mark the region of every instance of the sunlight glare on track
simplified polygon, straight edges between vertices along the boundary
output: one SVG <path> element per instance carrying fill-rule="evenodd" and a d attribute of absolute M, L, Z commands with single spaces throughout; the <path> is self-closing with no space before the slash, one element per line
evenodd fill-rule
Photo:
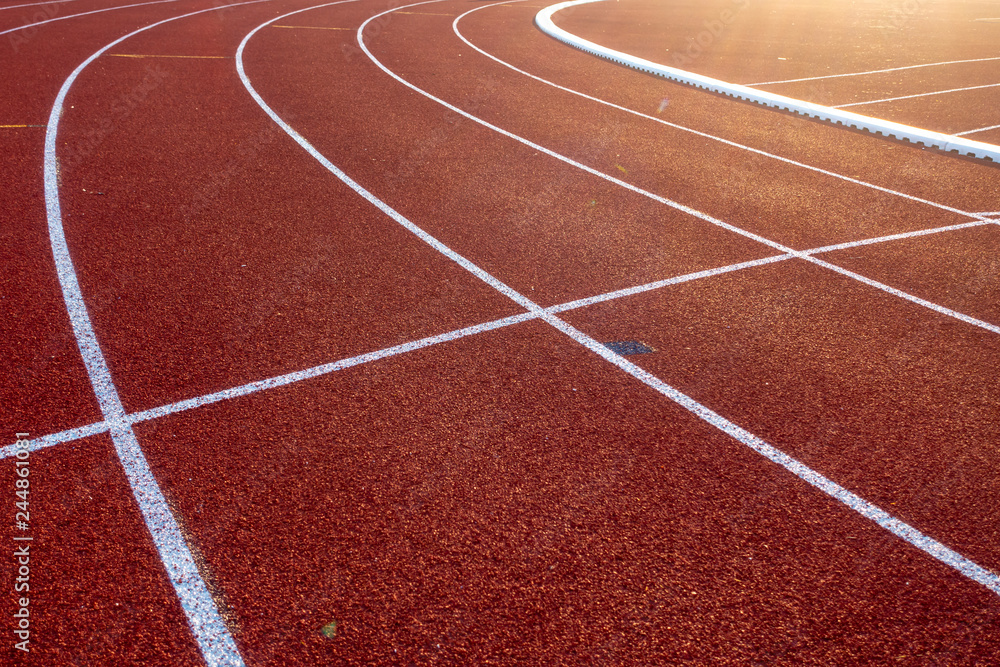
<path fill-rule="evenodd" d="M 535 15 L 535 24 L 547 35 L 576 49 L 626 67 L 708 92 L 817 120 L 831 125 L 855 129 L 872 135 L 956 154 L 965 157 L 974 157 L 989 162 L 1000 162 L 1000 146 L 976 141 L 841 109 L 725 81 L 693 72 L 662 64 L 609 48 L 583 38 L 559 27 L 552 19 L 556 13 L 578 6 L 608 0 L 566 0 L 545 8 Z"/>
<path fill-rule="evenodd" d="M 587 94 L 558 84 L 525 71 L 485 51 L 465 37 L 458 27 L 461 20 L 471 14 L 488 8 L 510 6 L 528 0 L 505 0 L 500 2 L 479 6 L 456 17 L 452 25 L 454 33 L 469 47 L 486 57 L 522 75 L 555 88 L 598 103 L 672 128 L 762 156 L 871 189 L 967 217 L 980 218 L 980 214 L 965 211 L 943 204 L 911 195 L 784 157 L 684 126 L 673 123 Z M 978 129 L 956 135 L 978 132 L 996 128 L 991 127 Z"/>
<path fill-rule="evenodd" d="M 989 88 L 993 88 L 1000 87 L 1000 83 L 994 83 L 992 84 L 987 84 L 922 93 L 858 102 L 837 105 L 830 107 L 836 109 L 882 103 L 944 94 Z M 957 137 L 962 135 L 953 135 Z"/>
<path fill-rule="evenodd" d="M 989 58 L 982 58 L 937 62 L 866 71 L 808 77 L 792 79 L 750 83 L 742 84 L 748 86 L 759 86 L 792 83 L 859 76 L 900 71 L 905 70 L 941 66 L 955 64 L 994 61 L 1000 60 L 1000 57 L 991 57 Z"/>
<path fill-rule="evenodd" d="M 357 38 L 361 48 L 373 63 L 398 82 L 429 99 L 495 132 L 597 177 L 721 228 L 753 240 L 777 250 L 823 267 L 874 288 L 947 316 L 984 329 L 1000 335 L 1000 326 L 986 322 L 871 279 L 775 241 L 728 223 L 684 204 L 656 194 L 593 168 L 490 123 L 431 94 L 406 80 L 382 64 L 365 45 L 362 31 L 369 22 L 386 14 L 393 13 L 398 9 L 440 2 L 443 0 L 424 0 L 420 2 L 384 11 L 365 22 L 357 31 Z"/>

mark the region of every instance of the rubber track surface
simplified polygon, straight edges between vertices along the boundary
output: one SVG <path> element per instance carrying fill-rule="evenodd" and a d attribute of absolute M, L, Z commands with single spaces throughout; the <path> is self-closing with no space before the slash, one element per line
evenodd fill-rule
<path fill-rule="evenodd" d="M 386 68 L 442 102 L 593 170 L 594 174 L 460 114 L 388 76 L 356 44 L 361 23 L 396 5 L 360 0 L 275 18 L 317 3 L 283 0 L 223 9 L 164 24 L 120 43 L 82 72 L 66 99 L 57 142 L 63 224 L 89 316 L 140 445 L 217 607 L 247 665 L 986 664 L 1000 651 L 1000 596 L 765 458 L 542 321 L 372 206 L 289 138 L 252 98 L 237 73 L 236 50 L 249 32 L 242 65 L 257 93 L 290 127 L 367 191 L 455 252 L 544 308 L 734 264 L 756 264 L 559 311 L 558 317 L 599 342 L 637 341 L 651 350 L 628 361 L 992 573 L 1000 571 L 998 466 L 1000 326 L 996 223 L 920 235 L 998 212 L 997 167 L 839 129 L 671 84 L 591 57 L 544 36 L 531 23 L 542 2 L 495 4 L 450 0 L 402 8 L 368 24 L 364 43 Z M 0 407 L 9 430 L 41 437 L 95 424 L 89 437 L 64 436 L 32 453 L 32 653 L 3 649 L 13 664 L 204 664 L 204 659 L 118 461 L 73 336 L 52 262 L 42 184 L 44 126 L 59 88 L 73 69 L 108 42 L 155 21 L 214 6 L 202 0 L 181 0 L 51 22 L 6 49 L 13 67 L 0 83 L 0 124 L 3 140 L 1 342 L 5 361 Z M 883 41 L 840 50 L 859 29 L 826 2 L 803 7 L 775 1 L 745 7 L 690 69 L 742 83 L 874 68 L 886 58 L 939 60 L 990 57 L 968 4 L 952 12 L 967 39 L 934 41 L 937 4 L 891 31 L 893 4 L 868 2 L 856 16 Z M 555 17 L 561 26 L 600 43 L 663 63 L 731 4 L 627 2 L 591 4 Z M 995 123 L 965 102 L 947 113 L 923 106 L 928 126 L 961 129 Z M 899 234 L 907 237 L 817 252 L 814 257 L 909 295 L 911 300 L 798 257 L 766 258 Z M 832 104 L 869 94 L 843 79 L 820 84 Z M 615 108 L 533 79 L 468 47 L 452 27 L 456 17 L 457 28 L 474 46 L 534 76 L 625 108 Z M 107 1 L 79 0 L 47 6 L 53 17 L 111 7 Z M 349 362 L 262 388 L 251 384 L 340 361 Z M 875 79 L 876 97 L 900 94 L 911 81 Z M 41 10 L 0 10 L 0 31 Z M 825 53 L 803 46 L 819 27 L 829 33 Z M 961 68 L 956 88 L 995 66 Z M 15 466 L 8 448 L 0 465 L 11 489 Z M 12 591 L 16 569 L 4 566 L 0 586 Z"/>

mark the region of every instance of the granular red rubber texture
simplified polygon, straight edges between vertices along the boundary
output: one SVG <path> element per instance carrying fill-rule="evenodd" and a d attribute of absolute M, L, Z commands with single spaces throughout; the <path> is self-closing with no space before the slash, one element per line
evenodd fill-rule
<path fill-rule="evenodd" d="M 842 182 L 682 132 L 580 98 L 529 79 L 472 52 L 453 35 L 429 43 L 416 25 L 408 31 L 407 25 L 436 21 L 445 37 L 451 26 L 447 18 L 403 15 L 389 24 L 372 46 L 374 53 L 391 69 L 431 93 L 456 104 L 482 76 L 494 76 L 499 81 L 496 100 L 476 114 L 544 146 L 582 160 L 594 168 L 748 230 L 800 249 L 872 236 L 959 222 L 952 214 L 936 211 L 856 185 Z M 616 208 L 619 219 L 630 212 Z M 593 146 L 589 155 L 580 146 Z"/>
<path fill-rule="evenodd" d="M 6 360 L 0 375 L 0 414 L 10 427 L 2 442 L 14 442 L 13 432 L 28 432 L 35 437 L 100 420 L 100 414 L 71 329 L 54 268 L 46 218 L 42 178 L 44 133 L 52 103 L 63 81 L 76 66 L 104 44 L 126 32 L 170 14 L 194 10 L 194 3 L 181 2 L 105 13 L 58 22 L 3 37 L 5 75 L 0 78 L 0 125 L 29 125 L 42 127 L 3 127 L 0 132 L 5 148 L 0 160 L 5 185 L 0 191 L 0 213 L 4 222 L 0 229 L 0 258 L 5 269 L 0 276 L 0 354 Z M 118 296 L 114 280 L 86 292 L 88 309 L 92 316 L 105 311 Z M 47 6 L 58 16 L 101 7 L 100 3 L 81 2 Z M 4 20 L 26 13 L 28 20 L 39 9 L 19 8 L 0 13 Z M 10 26 L 22 25 L 24 21 L 17 19 Z M 24 40 L 12 40 L 19 34 Z"/>
<path fill-rule="evenodd" d="M 67 443 L 59 448 L 34 452 L 29 457 L 29 530 L 9 533 L 34 537 L 30 542 L 5 539 L 4 567 L 0 569 L 0 584 L 8 594 L 3 596 L 2 612 L 5 624 L 4 664 L 51 666 L 58 665 L 199 665 L 203 663 L 180 606 L 136 504 L 109 437 L 102 435 Z M 30 622 L 29 653 L 15 651 L 9 625 L 21 596 L 27 596 Z M 14 458 L 1 461 L 7 525 L 14 526 Z M 12 551 L 29 543 L 29 591 L 14 591 L 17 567 Z"/>
<path fill-rule="evenodd" d="M 0 262 L 6 268 L 0 275 L 0 354 L 4 360 L 0 374 L 0 416 L 9 429 L 2 436 L 5 445 L 15 440 L 14 432 L 26 432 L 36 436 L 70 427 L 88 424 L 100 418 L 100 413 L 73 335 L 52 263 L 46 222 L 42 186 L 35 174 L 41 171 L 42 128 L 0 128 L 7 149 L 0 157 L 0 169 L 11 186 L 0 189 L 0 214 L 5 222 L 0 228 Z M 102 306 L 105 298 L 95 300 L 95 310 Z"/>
<path fill-rule="evenodd" d="M 820 255 L 825 260 L 880 281 L 890 282 L 896 287 L 987 322 L 1000 322 L 1000 262 L 993 250 L 1000 242 L 1000 228 L 995 224 L 938 235 L 901 240 L 897 242 L 846 249 Z"/>

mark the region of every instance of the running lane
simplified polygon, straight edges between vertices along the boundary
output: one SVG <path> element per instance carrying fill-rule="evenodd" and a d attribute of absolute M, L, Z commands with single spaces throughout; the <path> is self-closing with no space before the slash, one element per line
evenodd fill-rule
<path fill-rule="evenodd" d="M 30 541 L 8 542 L 12 551 L 28 545 L 28 573 L 27 589 L 15 589 L 16 567 L 3 567 L 0 583 L 13 594 L 5 596 L 0 610 L 6 619 L 13 618 L 20 596 L 28 597 L 30 618 L 29 653 L 21 655 L 9 643 L 3 650 L 13 664 L 44 666 L 90 664 L 136 665 L 165 664 L 187 667 L 205 664 L 144 524 L 108 435 L 99 435 L 30 454 L 29 530 L 9 532 L 34 538 Z M 0 460 L 0 474 L 13 485 L 15 458 Z"/>
<path fill-rule="evenodd" d="M 952 213 L 892 197 L 854 183 L 832 182 L 827 176 L 778 162 L 616 110 L 527 78 L 472 51 L 450 32 L 449 16 L 406 14 L 396 17 L 373 43 L 373 53 L 391 70 L 423 90 L 459 106 L 477 80 L 490 75 L 500 82 L 493 102 L 476 111 L 476 116 L 631 184 L 696 209 L 728 223 L 786 245 L 799 249 L 924 228 L 942 226 L 962 221 Z M 616 226 L 629 217 L 630 209 L 616 208 Z M 448 2 L 420 6 L 427 11 L 448 9 Z M 590 67 L 599 70 L 605 66 L 591 58 Z M 442 37 L 431 42 L 426 35 L 437 32 Z M 571 49 L 564 48 L 560 57 L 571 57 Z M 830 144 L 820 144 L 816 150 L 831 150 Z M 595 147 L 604 149 L 594 156 Z"/>
<path fill-rule="evenodd" d="M 961 663 L 966 655 L 989 655 L 1000 647 L 998 596 L 929 558 L 646 388 L 545 325 L 528 323 L 138 426 L 151 462 L 213 570 L 240 629 L 241 648 L 249 664 L 579 664 L 586 661 L 643 664 L 688 660 L 704 664 L 879 662 L 901 654 L 920 654 Z M 332 638 L 319 632 L 336 624 Z"/>
<path fill-rule="evenodd" d="M 175 2 L 113 11 L 39 26 L 13 51 L 5 36 L 0 44 L 7 67 L 0 83 L 0 135 L 6 149 L 0 157 L 5 186 L 0 192 L 0 210 L 6 223 L 1 227 L 0 260 L 8 268 L 0 279 L 0 354 L 9 361 L 3 367 L 0 385 L 0 412 L 16 431 L 29 433 L 35 437 L 96 422 L 100 415 L 69 323 L 53 264 L 47 225 L 42 177 L 45 125 L 58 89 L 73 69 L 106 43 L 141 26 L 205 6 L 205 2 Z M 87 130 L 80 152 L 99 151 L 108 132 L 145 104 L 151 89 L 162 83 L 162 69 L 143 64 L 142 75 L 114 101 L 114 106 Z M 89 310 L 96 315 L 111 307 L 117 296 L 114 279 L 87 292 Z M 13 442 L 13 431 L 5 437 L 4 445 Z"/>
<path fill-rule="evenodd" d="M 32 632 L 28 664 L 165 664 L 180 665 L 215 664 L 212 648 L 196 644 L 186 616 L 144 522 L 119 459 L 106 435 L 70 442 L 60 448 L 32 453 L 27 533 L 30 543 L 30 589 Z M 4 209 L 10 216 L 4 230 L 13 243 L 3 248 L 18 255 L 5 276 L 3 303 L 17 310 L 4 319 L 17 334 L 3 341 L 12 348 L 13 382 L 4 382 L 4 420 L 12 431 L 26 432 L 33 438 L 101 419 L 71 328 L 53 263 L 41 184 L 44 124 L 60 86 L 72 70 L 105 43 L 137 28 L 172 16 L 162 6 L 74 19 L 43 26 L 19 52 L 25 66 L 3 80 L 14 94 L 4 97 L 6 113 L 35 122 L 10 123 L 0 130 L 22 139 L 4 144 L 24 151 L 4 155 L 11 187 L 4 189 Z M 89 134 L 82 155 L 102 150 L 102 138 L 142 105 L 161 73 L 147 71 L 114 105 Z M 90 313 L 100 313 L 117 294 L 114 279 L 88 292 Z M 205 3 L 179 3 L 172 15 L 205 8 Z M 3 464 L 6 479 L 13 479 L 14 460 L 7 457 Z M 15 570 L 6 571 L 3 579 L 13 591 Z M 3 603 L 7 617 L 13 617 L 14 597 Z"/>
<path fill-rule="evenodd" d="M 824 200 L 830 188 L 860 178 L 864 190 L 879 193 L 886 218 L 893 226 L 907 221 L 907 209 L 897 209 L 894 203 L 921 200 L 928 211 L 962 210 L 989 213 L 1000 207 L 995 189 L 996 167 L 925 151 L 734 102 L 687 88 L 673 85 L 599 60 L 542 36 L 529 23 L 535 10 L 514 3 L 477 10 L 462 17 L 457 29 L 473 45 L 501 61 L 541 79 L 630 110 L 621 117 L 639 119 L 661 129 L 661 139 L 683 129 L 686 135 L 710 139 L 709 143 L 727 150 L 727 157 L 717 161 L 729 166 L 734 179 L 760 183 L 779 165 L 794 187 L 817 183 L 815 216 L 824 216 L 823 229 L 836 227 L 835 214 Z M 845 249 L 825 257 L 907 292 L 994 323 L 998 322 L 991 300 L 975 295 L 1000 288 L 1000 276 L 991 267 L 988 238 L 994 233 L 986 229 L 981 234 L 967 233 L 929 236 L 904 242 L 912 251 L 905 261 L 892 254 L 893 261 L 867 261 L 869 253 L 878 258 L 887 246 L 875 245 Z M 871 224 L 871 208 L 859 208 L 853 212 L 854 219 L 861 216 L 860 230 Z M 757 197 L 768 197 L 773 189 L 752 193 Z M 958 280 L 946 267 L 961 268 Z"/>

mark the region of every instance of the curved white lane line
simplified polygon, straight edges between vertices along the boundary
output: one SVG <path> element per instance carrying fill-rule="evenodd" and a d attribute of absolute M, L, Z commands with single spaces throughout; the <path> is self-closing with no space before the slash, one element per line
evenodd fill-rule
<path fill-rule="evenodd" d="M 659 119 L 556 84 L 526 72 L 482 50 L 465 38 L 458 29 L 459 21 L 468 14 L 499 4 L 512 4 L 508 1 L 474 8 L 457 17 L 452 24 L 454 33 L 465 43 L 479 53 L 525 76 L 578 96 L 678 129 L 686 131 L 736 147 L 880 191 L 965 216 L 976 218 L 976 222 L 958 224 L 945 227 L 902 233 L 876 238 L 842 243 L 799 252 L 795 255 L 806 259 L 812 255 L 893 240 L 899 240 L 948 231 L 953 231 L 986 224 L 997 224 L 998 221 L 977 213 L 970 213 L 944 205 L 807 165 Z M 996 326 L 928 301 L 821 260 L 815 259 L 815 263 L 893 295 L 995 333 L 1000 333 L 1000 327 Z M 524 0 L 511 0 L 515 2 Z"/>
<path fill-rule="evenodd" d="M 1000 57 L 985 58 L 949 61 L 937 62 L 883 69 L 841 74 L 836 74 L 785 80 L 750 83 L 742 84 L 751 87 L 755 86 L 772 85 L 829 79 L 851 77 L 893 72 L 904 70 L 965 63 L 970 63 L 1000 60 Z"/>
<path fill-rule="evenodd" d="M 866 105 L 931 96 L 957 92 L 961 92 L 980 89 L 1000 87 L 1000 83 L 994 83 L 967 87 L 943 90 L 881 99 L 837 105 L 829 108 L 836 109 Z M 957 134 L 953 136 L 961 136 Z"/>
<path fill-rule="evenodd" d="M 579 37 L 555 25 L 551 18 L 554 13 L 570 7 L 605 0 L 571 0 L 542 9 L 536 16 L 536 24 L 543 32 L 564 43 L 597 56 L 644 72 L 727 96 L 810 117 L 837 125 L 852 127 L 872 133 L 941 149 L 946 152 L 957 152 L 964 156 L 974 157 L 1000 163 L 1000 146 L 974 141 L 858 114 L 787 97 L 737 84 L 727 82 L 660 64 L 607 48 Z"/>
<path fill-rule="evenodd" d="M 921 550 L 1000 596 L 1000 577 L 929 537 L 811 469 L 665 383 L 536 304 L 500 281 L 417 226 L 394 209 L 361 186 L 333 164 L 271 109 L 252 86 L 243 69 L 242 56 L 246 43 L 258 31 L 275 20 L 334 3 L 327 3 L 289 13 L 261 25 L 245 37 L 237 52 L 237 67 L 244 85 L 257 104 L 297 143 L 339 179 L 406 229 L 462 267 L 558 330 L 713 426 L 723 431 L 827 494 Z M 358 28 L 357 35 L 359 46 L 376 65 L 398 80 L 402 81 L 375 58 L 364 43 L 363 31 L 370 22 L 395 10 L 391 9 L 370 17 Z M 403 7 L 410 7 L 437 1 L 429 0 Z"/>
<path fill-rule="evenodd" d="M 405 349 L 389 348 L 282 376 L 278 376 L 206 395 L 128 415 L 129 423 L 133 424 L 235 397 L 309 378 L 358 364 L 434 344 L 433 338 L 442 341 L 470 335 L 468 330 L 458 330 L 396 347 Z M 793 255 L 780 255 L 760 260 L 721 267 L 694 274 L 689 274 L 581 299 L 547 308 L 553 314 L 698 278 L 716 275 L 751 266 L 791 258 Z M 802 251 L 806 254 L 816 254 L 854 247 L 979 226 L 997 222 L 987 219 L 978 221 L 854 241 Z M 72 441 L 110 430 L 104 421 L 77 428 L 66 430 L 31 440 L 28 448 L 32 451 Z M 458 31 L 456 18 L 456 34 L 472 48 L 506 66 L 539 81 L 595 101 L 672 126 L 672 124 L 558 85 L 525 72 L 486 52 L 470 42 Z M 680 126 L 674 127 L 765 155 L 770 154 Z M 966 215 L 986 218 L 1000 216 L 1000 212 L 983 212 L 970 214 L 931 202 L 926 203 Z M 0 449 L 0 460 L 16 453 L 17 446 L 12 444 Z M 481 331 L 493 330 L 495 323 L 484 323 L 471 328 L 481 327 Z M 470 13 L 493 5 L 486 5 L 462 14 L 459 19 Z M 849 180 L 854 180 L 831 172 L 833 176 Z M 776 155 L 775 159 L 796 163 Z M 913 198 L 905 194 L 888 191 L 909 198 Z M 822 171 L 808 165 L 801 165 L 807 168 Z M 504 1 L 495 5 L 511 4 Z M 524 319 L 535 319 L 533 315 Z M 504 323 L 495 326 L 508 326 Z"/>
<path fill-rule="evenodd" d="M 167 416 L 183 411 L 285 385 L 441 343 L 535 319 L 535 315 L 528 313 L 483 323 L 340 360 L 307 369 L 248 383 L 217 392 L 130 414 L 126 418 L 132 424 Z M 558 313 L 702 278 L 725 274 L 730 272 L 790 259 L 794 255 L 782 254 L 682 275 L 546 307 L 549 313 Z M 26 449 L 33 451 L 79 439 L 109 430 L 107 423 L 102 421 L 29 440 Z M 864 240 L 807 250 L 802 252 L 813 254 L 890 241 L 917 236 L 988 224 L 980 221 L 951 226 Z M 0 448 L 0 460 L 14 455 L 20 447 L 14 443 Z"/>
<path fill-rule="evenodd" d="M 64 82 L 53 105 L 46 131 L 44 149 L 44 187 L 49 235 L 60 284 L 74 334 L 117 454 L 129 481 L 132 491 L 204 658 L 210 666 L 244 665 L 237 648 L 196 565 L 178 525 L 146 460 L 122 405 L 93 328 L 77 278 L 64 232 L 58 183 L 57 136 L 65 98 L 80 73 L 102 54 L 130 37 L 170 22 L 227 7 L 260 3 L 268 0 L 251 0 L 192 12 L 159 21 L 134 31 L 109 43 L 80 64 Z"/>
<path fill-rule="evenodd" d="M 11 33 L 54 22 L 100 13 L 122 9 L 157 4 L 177 2 L 179 0 L 153 0 L 153 1 L 101 9 L 58 17 L 34 23 L 24 25 L 11 29 L 0 31 L 0 35 Z"/>
<path fill-rule="evenodd" d="M 164 417 L 185 411 L 287 385 L 436 345 L 537 319 L 539 315 L 532 313 L 524 313 L 474 325 L 343 359 L 302 370 L 247 383 L 220 391 L 126 415 L 129 425 Z M 778 255 L 756 260 L 696 272 L 589 297 L 545 308 L 546 312 L 557 313 L 690 281 L 790 259 L 791 255 Z M 22 448 L 34 451 L 109 431 L 107 423 L 103 421 L 29 440 L 25 448 L 14 444 L 0 448 L 0 460 L 12 456 Z"/>
<path fill-rule="evenodd" d="M 460 15 L 452 22 L 453 32 L 469 47 L 486 57 L 522 75 L 568 93 L 669 127 L 798 167 L 888 194 L 964 216 L 980 219 L 980 214 L 969 212 L 844 175 L 787 158 L 691 128 L 673 123 L 587 94 L 558 84 L 523 70 L 487 52 L 473 43 L 462 34 L 458 27 L 460 21 L 466 16 L 475 12 L 492 7 L 524 2 L 528 0 L 505 0 L 505 1 L 479 6 Z"/>
<path fill-rule="evenodd" d="M 134 424 L 171 415 L 180 412 L 278 387 L 438 344 L 512 325 L 538 318 L 533 313 L 526 313 L 467 327 L 302 370 L 249 383 L 213 393 L 164 405 L 127 415 L 128 423 Z M 548 313 L 559 313 L 666 287 L 672 285 L 790 259 L 793 255 L 783 254 L 691 273 L 579 299 L 544 308 Z M 26 449 L 33 451 L 79 439 L 109 430 L 107 423 L 102 421 L 29 440 Z M 802 251 L 808 254 L 815 254 L 865 245 L 875 244 L 923 235 L 988 224 L 977 221 L 964 224 L 869 239 Z M 20 448 L 16 443 L 0 448 L 0 460 L 15 455 Z"/>
<path fill-rule="evenodd" d="M 1000 129 L 1000 125 L 993 125 L 990 126 L 969 130 L 963 132 L 955 133 L 955 136 L 963 136 L 976 133 L 983 132 L 991 130 Z"/>

